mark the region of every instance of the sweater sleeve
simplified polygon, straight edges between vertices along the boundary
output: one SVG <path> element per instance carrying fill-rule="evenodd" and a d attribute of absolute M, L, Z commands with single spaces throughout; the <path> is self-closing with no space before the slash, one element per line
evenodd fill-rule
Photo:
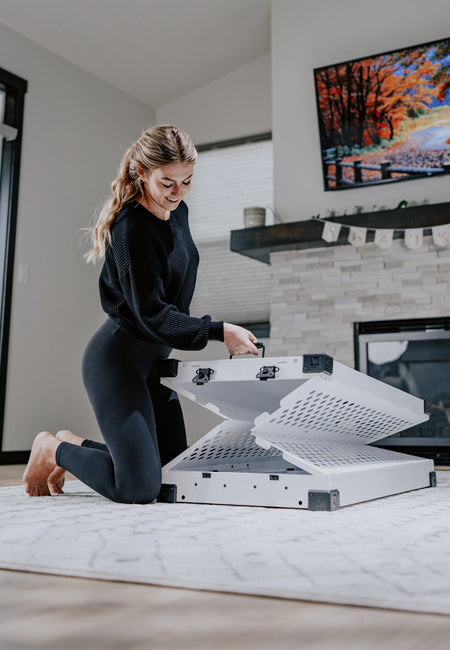
<path fill-rule="evenodd" d="M 210 316 L 206 315 L 201 318 L 193 317 L 180 311 L 177 307 L 166 300 L 164 285 L 164 278 L 167 273 L 167 254 L 159 241 L 144 239 L 125 222 L 113 245 L 122 291 L 134 318 L 136 326 L 140 332 L 156 342 L 182 350 L 199 350 L 205 347 L 209 340 L 224 340 L 223 322 L 212 321 Z"/>

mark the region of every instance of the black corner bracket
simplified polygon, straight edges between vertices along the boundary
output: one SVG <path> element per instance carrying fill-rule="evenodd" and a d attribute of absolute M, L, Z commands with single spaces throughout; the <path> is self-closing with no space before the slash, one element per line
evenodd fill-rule
<path fill-rule="evenodd" d="M 178 367 L 179 361 L 176 359 L 166 359 L 161 361 L 159 365 L 159 371 L 160 377 L 170 377 L 172 378 L 177 377 L 178 371 Z"/>
<path fill-rule="evenodd" d="M 161 487 L 160 492 L 157 498 L 157 502 L 171 503 L 175 503 L 177 500 L 177 486 L 174 484 L 162 484 Z"/>
<path fill-rule="evenodd" d="M 333 371 L 333 358 L 330 356 L 323 353 L 318 354 L 303 354 L 303 373 L 317 373 L 324 372 L 331 375 Z"/>
<path fill-rule="evenodd" d="M 309 491 L 308 496 L 309 499 L 308 504 L 308 509 L 314 511 L 333 511 L 339 509 L 340 505 L 340 497 L 338 489 L 327 491 Z"/>

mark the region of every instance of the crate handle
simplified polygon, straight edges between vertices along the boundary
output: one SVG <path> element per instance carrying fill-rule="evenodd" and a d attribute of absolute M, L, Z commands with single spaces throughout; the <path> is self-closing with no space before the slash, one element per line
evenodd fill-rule
<path fill-rule="evenodd" d="M 261 357 L 264 358 L 265 356 L 265 345 L 261 342 L 258 342 L 254 343 L 255 347 L 262 350 L 262 352 Z M 230 359 L 232 359 L 234 355 L 230 355 Z"/>

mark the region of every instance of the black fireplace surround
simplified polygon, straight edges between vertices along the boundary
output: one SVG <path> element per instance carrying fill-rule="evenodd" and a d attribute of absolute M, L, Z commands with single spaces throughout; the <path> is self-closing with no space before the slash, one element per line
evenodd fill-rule
<path fill-rule="evenodd" d="M 437 465 L 450 465 L 450 317 L 426 318 L 363 322 L 354 323 L 355 368 L 373 377 L 426 400 L 430 415 L 429 421 L 373 444 L 381 447 L 433 459 Z"/>

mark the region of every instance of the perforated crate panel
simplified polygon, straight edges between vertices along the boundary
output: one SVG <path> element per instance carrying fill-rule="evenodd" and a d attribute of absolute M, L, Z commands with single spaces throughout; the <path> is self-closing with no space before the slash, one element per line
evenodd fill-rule
<path fill-rule="evenodd" d="M 250 431 L 250 422 L 235 422 L 225 421 L 216 427 L 199 441 L 190 447 L 178 458 L 175 466 L 177 470 L 223 471 L 243 472 L 266 471 L 281 473 L 289 472 L 302 473 L 307 473 L 295 465 L 285 460 L 281 451 L 272 446 L 266 449 L 256 444 L 254 435 Z"/>
<path fill-rule="evenodd" d="M 413 411 L 380 398 L 327 378 L 318 377 L 308 381 L 281 400 L 280 406 L 274 413 L 257 416 L 252 430 L 259 444 L 272 446 L 283 451 L 287 459 L 301 458 L 304 466 L 328 471 L 355 465 L 383 462 L 390 460 L 409 460 L 409 456 L 367 446 L 368 444 L 409 428 L 427 419 L 423 411 Z"/>
<path fill-rule="evenodd" d="M 267 440 L 285 439 L 294 433 L 298 438 L 312 433 L 316 436 L 357 442 L 370 443 L 406 429 L 427 418 L 423 413 L 417 414 L 369 394 L 343 384 L 337 383 L 328 378 L 318 377 L 307 382 L 281 400 L 280 407 L 268 417 L 264 415 L 256 418 L 254 428 L 268 436 Z"/>

